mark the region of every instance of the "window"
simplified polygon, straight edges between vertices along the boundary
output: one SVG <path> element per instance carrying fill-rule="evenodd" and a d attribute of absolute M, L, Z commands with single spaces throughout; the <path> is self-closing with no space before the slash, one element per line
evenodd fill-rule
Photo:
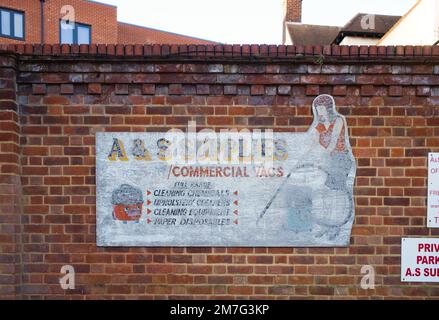
<path fill-rule="evenodd" d="M 22 12 L 4 8 L 0 8 L 0 36 L 20 40 L 24 40 L 24 13 Z"/>
<path fill-rule="evenodd" d="M 91 44 L 91 27 L 92 26 L 78 23 L 74 23 L 67 20 L 60 20 L 60 44 Z"/>

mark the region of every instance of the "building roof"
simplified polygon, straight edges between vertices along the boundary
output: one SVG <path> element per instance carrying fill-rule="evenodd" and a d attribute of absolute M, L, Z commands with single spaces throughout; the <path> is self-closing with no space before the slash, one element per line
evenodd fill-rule
<path fill-rule="evenodd" d="M 362 27 L 362 21 L 370 22 L 366 17 L 371 14 L 359 13 L 352 18 L 347 24 L 342 27 L 306 24 L 287 22 L 287 27 L 292 43 L 296 45 L 321 45 L 340 44 L 345 36 L 356 36 L 376 38 L 381 38 L 400 20 L 401 16 L 379 15 L 373 15 L 375 18 L 373 29 L 366 29 Z"/>
<path fill-rule="evenodd" d="M 123 44 L 219 44 L 212 41 L 165 31 L 122 22 L 118 22 L 118 43 Z"/>
<path fill-rule="evenodd" d="M 85 0 L 85 1 L 94 3 L 106 6 L 117 8 L 117 6 L 112 4 L 105 3 L 100 1 L 94 0 Z"/>
<path fill-rule="evenodd" d="M 401 16 L 381 15 L 374 15 L 362 13 L 359 13 L 350 20 L 345 26 L 341 28 L 339 33 L 337 37 L 334 42 L 337 44 L 341 43 L 345 36 L 358 36 L 378 38 L 382 37 L 400 20 Z M 374 16 L 375 19 L 373 28 L 362 28 L 362 20 L 369 22 L 367 16 Z"/>
<path fill-rule="evenodd" d="M 340 32 L 340 27 L 332 26 L 313 25 L 309 24 L 293 23 L 288 23 L 287 26 L 288 32 L 294 45 L 328 45 L 332 44 L 334 40 Z"/>

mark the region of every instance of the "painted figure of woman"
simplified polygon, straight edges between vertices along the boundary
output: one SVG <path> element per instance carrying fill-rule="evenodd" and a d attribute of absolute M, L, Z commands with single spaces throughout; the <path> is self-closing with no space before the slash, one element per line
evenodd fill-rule
<path fill-rule="evenodd" d="M 323 153 L 323 157 L 321 157 L 321 168 L 326 174 L 325 188 L 320 190 L 320 195 L 315 198 L 315 206 L 320 209 L 313 211 L 314 220 L 323 228 L 320 236 L 328 235 L 329 239 L 333 239 L 339 235 L 340 228 L 348 223 L 352 223 L 354 213 L 353 206 L 353 188 L 355 173 L 355 161 L 351 151 L 348 135 L 348 128 L 345 118 L 336 112 L 334 99 L 328 95 L 320 95 L 313 101 L 313 109 L 315 120 L 313 127 L 313 132 Z"/>
<path fill-rule="evenodd" d="M 335 103 L 332 97 L 328 95 L 320 95 L 313 101 L 313 110 L 317 118 L 318 123 L 315 127 L 315 132 L 318 136 L 320 146 L 325 150 L 329 156 L 329 161 L 327 161 L 325 168 L 328 175 L 325 185 L 332 190 L 346 190 L 347 186 L 347 180 L 352 167 L 354 163 L 349 151 L 349 142 L 347 132 L 347 125 L 344 117 L 338 115 L 335 109 Z"/>
<path fill-rule="evenodd" d="M 347 124 L 345 118 L 336 111 L 334 99 L 329 95 L 320 95 L 314 101 L 312 107 L 314 116 L 314 120 L 306 135 L 308 148 L 299 155 L 295 165 L 286 176 L 258 217 L 257 223 L 262 219 L 279 194 L 284 194 L 286 207 L 286 218 L 285 229 L 306 235 L 312 233 L 314 237 L 322 238 L 322 242 L 344 245 L 348 244 L 354 216 L 353 188 L 355 176 L 355 161 L 349 141 Z M 299 181 L 300 169 L 310 180 Z"/>

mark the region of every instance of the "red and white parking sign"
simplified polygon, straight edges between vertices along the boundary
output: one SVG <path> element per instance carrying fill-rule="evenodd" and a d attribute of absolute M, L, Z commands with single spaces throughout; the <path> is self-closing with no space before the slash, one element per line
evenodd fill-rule
<path fill-rule="evenodd" d="M 439 228 L 439 153 L 429 153 L 428 160 L 428 198 L 427 221 L 427 226 L 430 228 Z"/>
<path fill-rule="evenodd" d="M 439 282 L 439 238 L 402 238 L 401 255 L 401 282 Z"/>

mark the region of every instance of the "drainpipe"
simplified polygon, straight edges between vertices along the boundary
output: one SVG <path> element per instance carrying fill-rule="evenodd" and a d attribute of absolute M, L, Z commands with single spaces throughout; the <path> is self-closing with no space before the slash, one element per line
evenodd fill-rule
<path fill-rule="evenodd" d="M 435 43 L 432 45 L 435 46 L 439 44 L 439 10 L 438 12 L 439 6 L 439 1 L 436 1 L 435 4 L 435 13 L 436 11 L 435 20 Z"/>
<path fill-rule="evenodd" d="M 40 0 L 40 10 L 41 28 L 41 44 L 44 44 L 45 42 L 44 18 L 44 4 L 45 0 Z"/>

